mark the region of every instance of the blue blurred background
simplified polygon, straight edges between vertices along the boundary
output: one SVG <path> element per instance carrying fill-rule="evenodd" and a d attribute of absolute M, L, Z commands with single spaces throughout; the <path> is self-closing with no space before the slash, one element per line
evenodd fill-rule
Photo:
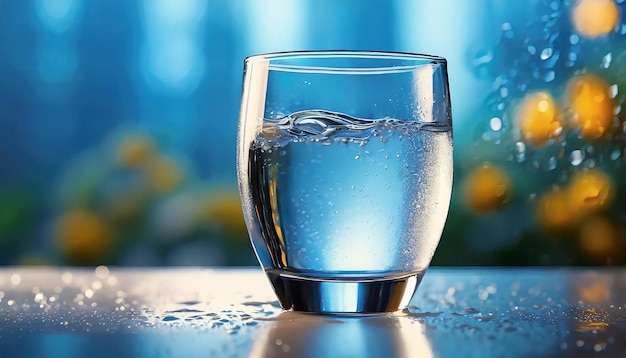
<path fill-rule="evenodd" d="M 626 191 L 619 178 L 624 174 L 624 130 L 621 109 L 626 67 L 624 5 L 622 0 L 547 1 L 461 0 L 421 1 L 397 0 L 239 0 L 0 0 L 0 264 L 132 265 L 256 265 L 239 208 L 235 171 L 235 144 L 244 57 L 257 53 L 293 50 L 347 49 L 403 51 L 436 54 L 448 58 L 455 130 L 455 184 L 450 216 L 433 264 L 458 265 L 507 265 L 624 264 L 626 212 L 622 203 Z"/>

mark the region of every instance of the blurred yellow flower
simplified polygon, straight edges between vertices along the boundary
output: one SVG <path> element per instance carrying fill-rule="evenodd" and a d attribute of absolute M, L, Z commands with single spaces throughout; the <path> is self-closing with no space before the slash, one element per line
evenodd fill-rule
<path fill-rule="evenodd" d="M 63 214 L 58 220 L 56 227 L 56 238 L 59 249 L 63 255 L 70 263 L 85 264 L 94 264 L 111 252 L 114 245 L 114 239 L 111 227 L 108 224 L 102 217 L 95 213 L 87 210 L 78 209 Z"/>
<path fill-rule="evenodd" d="M 541 146 L 547 143 L 550 139 L 558 137 L 563 129 L 561 121 L 561 112 L 552 96 L 546 92 L 537 92 L 526 95 L 518 107 L 516 117 L 516 121 L 523 140 L 535 146 Z"/>
<path fill-rule="evenodd" d="M 247 231 L 244 220 L 240 199 L 238 193 L 221 192 L 208 196 L 199 207 L 199 217 L 204 221 L 218 224 L 224 231 L 227 236 L 231 238 L 242 238 L 247 240 Z"/>
<path fill-rule="evenodd" d="M 537 217 L 541 225 L 548 230 L 560 231 L 568 228 L 575 224 L 580 215 L 580 210 L 576 210 L 574 206 L 570 205 L 568 192 L 559 188 L 554 188 L 542 196 L 541 196 L 537 204 Z"/>
<path fill-rule="evenodd" d="M 141 135 L 133 135 L 125 138 L 118 143 L 116 154 L 118 163 L 124 167 L 137 167 L 146 164 L 153 155 L 155 150 L 152 140 L 149 137 Z"/>
<path fill-rule="evenodd" d="M 156 156 L 149 160 L 146 167 L 146 172 L 150 188 L 158 193 L 166 193 L 174 189 L 182 182 L 183 174 L 179 164 L 173 158 L 165 156 Z"/>
<path fill-rule="evenodd" d="M 502 206 L 508 199 L 510 192 L 510 181 L 508 175 L 499 167 L 489 163 L 484 163 L 469 173 L 465 180 L 464 191 L 464 196 L 467 204 L 472 211 L 479 213 L 483 213 L 495 210 Z"/>
<path fill-rule="evenodd" d="M 620 12 L 614 0 L 579 0 L 573 9 L 572 14 L 572 22 L 577 32 L 586 37 L 593 38 L 606 35 L 615 28 L 620 19 Z"/>
<path fill-rule="evenodd" d="M 583 251 L 598 263 L 606 263 L 607 258 L 614 259 L 623 256 L 624 244 L 623 238 L 617 225 L 608 219 L 601 217 L 592 217 L 584 222 L 580 230 L 580 244 Z"/>
<path fill-rule="evenodd" d="M 116 193 L 116 195 L 111 195 L 105 204 L 104 211 L 109 219 L 113 222 L 125 224 L 129 223 L 140 218 L 142 211 L 146 210 L 147 201 L 142 192 L 127 192 L 125 193 Z"/>
<path fill-rule="evenodd" d="M 568 187 L 569 204 L 572 206 L 572 210 L 581 210 L 585 212 L 593 212 L 605 208 L 611 203 L 614 193 L 614 185 L 610 177 L 599 169 L 585 169 L 575 173 L 572 177 Z"/>
<path fill-rule="evenodd" d="M 615 104 L 609 93 L 609 84 L 599 77 L 590 74 L 573 77 L 568 83 L 567 90 L 572 118 L 575 126 L 580 128 L 582 136 L 586 139 L 596 139 L 602 137 L 611 126 L 615 108 Z"/>

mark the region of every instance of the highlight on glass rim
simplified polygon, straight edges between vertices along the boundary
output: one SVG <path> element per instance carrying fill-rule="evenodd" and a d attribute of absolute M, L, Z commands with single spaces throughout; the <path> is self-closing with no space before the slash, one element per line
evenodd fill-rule
<path fill-rule="evenodd" d="M 300 50 L 345 49 L 437 54 L 447 58 L 454 127 L 454 175 L 450 206 L 440 243 L 432 259 L 432 266 L 533 265 L 625 265 L 626 257 L 625 154 L 626 21 L 624 15 L 626 3 L 621 0 L 443 1 L 439 2 L 365 1 L 357 10 L 351 2 L 303 1 L 290 3 L 245 0 L 240 4 L 207 0 L 125 2 L 29 0 L 3 0 L 0 5 L 0 265 L 257 266 L 244 221 L 236 178 L 236 138 L 244 58 L 255 54 Z M 281 15 L 290 12 L 288 30 Z M 326 21 L 322 27 L 314 18 Z"/>

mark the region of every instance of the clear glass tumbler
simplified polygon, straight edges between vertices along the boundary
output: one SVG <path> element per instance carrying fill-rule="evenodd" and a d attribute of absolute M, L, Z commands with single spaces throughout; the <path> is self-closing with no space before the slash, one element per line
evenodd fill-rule
<path fill-rule="evenodd" d="M 442 57 L 402 53 L 351 51 L 277 53 L 253 56 L 246 59 L 237 148 L 237 174 L 246 224 L 258 259 L 268 277 L 283 308 L 289 310 L 324 313 L 363 313 L 392 312 L 406 307 L 425 272 L 437 247 L 448 212 L 452 183 L 452 126 L 446 62 Z"/>

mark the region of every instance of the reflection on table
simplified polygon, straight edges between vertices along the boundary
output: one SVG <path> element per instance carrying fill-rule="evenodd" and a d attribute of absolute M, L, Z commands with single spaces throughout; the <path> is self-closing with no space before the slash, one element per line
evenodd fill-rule
<path fill-rule="evenodd" d="M 324 316 L 281 311 L 262 271 L 255 269 L 111 269 L 101 266 L 93 269 L 37 268 L 0 268 L 0 351 L 2 356 L 26 356 L 49 357 L 82 356 L 184 357 L 191 356 L 275 357 L 393 357 L 578 356 L 597 354 L 607 356 L 624 356 L 626 350 L 626 277 L 626 269 L 575 269 L 433 268 L 428 272 L 408 310 L 394 314 L 357 316 L 345 315 Z"/>

